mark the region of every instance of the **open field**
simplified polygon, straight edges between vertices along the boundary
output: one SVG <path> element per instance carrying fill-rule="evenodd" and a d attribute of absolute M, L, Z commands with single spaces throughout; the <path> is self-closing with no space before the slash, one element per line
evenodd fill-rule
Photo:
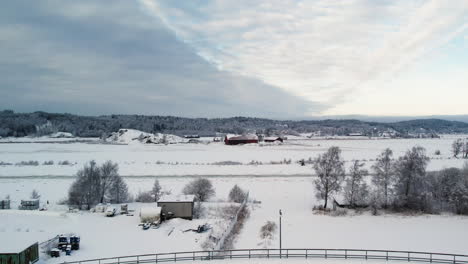
<path fill-rule="evenodd" d="M 250 191 L 251 199 L 261 203 L 250 203 L 250 216 L 234 244 L 235 248 L 251 248 L 278 247 L 278 233 L 269 241 L 262 240 L 259 236 L 260 227 L 267 221 L 278 221 L 278 210 L 283 209 L 283 247 L 296 248 L 356 248 L 425 251 L 443 252 L 465 254 L 468 250 L 468 246 L 465 242 L 468 235 L 468 217 L 448 215 L 415 215 L 383 214 L 379 216 L 371 216 L 369 212 L 337 217 L 314 214 L 312 207 L 320 202 L 315 199 L 312 179 L 305 177 L 232 177 L 211 178 L 217 193 L 209 205 L 223 204 L 231 187 L 236 184 Z M 193 221 L 175 220 L 168 222 L 159 229 L 143 231 L 138 226 L 138 216 L 118 216 L 114 218 L 106 218 L 102 214 L 84 213 L 64 213 L 67 209 L 54 203 L 64 197 L 72 180 L 67 178 L 54 179 L 48 178 L 20 179 L 0 179 L 0 195 L 10 194 L 12 199 L 16 201 L 27 196 L 33 188 L 38 189 L 43 205 L 47 199 L 50 203 L 48 212 L 0 211 L 0 222 L 4 223 L 0 229 L 1 235 L 14 236 L 15 232 L 27 232 L 42 241 L 61 233 L 75 232 L 82 236 L 82 250 L 75 252 L 72 257 L 65 256 L 47 262 L 116 256 L 120 255 L 193 250 L 200 250 L 207 234 L 183 233 L 182 230 L 195 227 L 199 224 L 207 222 L 214 225 L 223 225 L 223 220 L 212 218 L 201 219 Z M 159 178 L 164 190 L 170 190 L 174 194 L 180 193 L 182 188 L 192 178 L 173 177 Z M 145 191 L 150 189 L 154 179 L 147 177 L 126 177 L 131 192 Z M 129 206 L 136 210 L 142 204 L 134 203 Z M 169 230 L 175 228 L 174 232 L 168 237 Z"/>
<path fill-rule="evenodd" d="M 284 144 L 257 144 L 233 146 L 227 146 L 222 143 L 196 144 L 147 145 L 141 144 L 117 145 L 89 143 L 0 143 L 0 170 L 0 177 L 9 176 L 71 176 L 88 161 L 94 159 L 99 163 L 108 160 L 118 163 L 121 175 L 128 176 L 148 176 L 223 175 L 309 175 L 313 173 L 309 166 L 300 166 L 296 161 L 304 159 L 314 158 L 331 146 L 338 146 L 342 149 L 344 160 L 349 161 L 356 159 L 364 160 L 369 167 L 380 152 L 389 146 L 394 152 L 394 156 L 398 157 L 411 147 L 418 145 L 427 149 L 427 154 L 432 158 L 427 169 L 432 170 L 455 166 L 460 168 L 465 160 L 452 158 L 451 145 L 454 139 L 463 137 L 448 135 L 438 139 L 336 139 L 332 140 L 299 138 L 286 140 Z M 14 164 L 36 160 L 39 166 L 18 165 Z M 42 165 L 48 161 L 52 161 L 54 165 Z M 434 155 L 436 150 L 441 150 L 441 155 Z M 68 161 L 69 165 L 58 165 L 64 161 Z M 292 164 L 285 164 L 289 159 Z"/>
<path fill-rule="evenodd" d="M 48 207 L 48 211 L 25 212 L 16 210 L 0 211 L 0 236 L 13 237 L 20 234 L 34 237 L 41 242 L 62 233 L 79 233 L 82 238 L 82 249 L 69 257 L 45 261 L 51 263 L 91 258 L 163 252 L 201 250 L 209 234 L 183 233 L 184 229 L 195 228 L 198 224 L 208 223 L 218 230 L 225 228 L 227 220 L 219 216 L 219 208 L 224 206 L 230 189 L 235 184 L 251 192 L 250 215 L 234 244 L 234 248 L 278 248 L 278 232 L 269 241 L 259 238 L 259 230 L 266 221 L 278 222 L 278 210 L 283 209 L 283 247 L 295 248 L 358 248 L 442 252 L 464 254 L 468 251 L 466 240 L 468 236 L 468 217 L 449 215 L 416 215 L 384 214 L 373 216 L 368 212 L 357 213 L 352 211 L 346 215 L 336 217 L 314 213 L 313 206 L 321 203 L 315 199 L 311 165 L 301 166 L 294 162 L 300 159 L 314 158 L 332 145 L 341 146 L 345 160 L 361 159 L 372 160 L 386 147 L 393 148 L 396 157 L 415 145 L 424 146 L 431 159 L 429 170 L 453 166 L 462 166 L 464 160 L 451 158 L 450 149 L 452 141 L 460 136 L 446 136 L 440 139 L 383 140 L 324 140 L 292 139 L 283 144 L 263 145 L 226 146 L 221 143 L 201 144 L 148 145 L 137 144 L 123 145 L 76 143 L 0 143 L 0 161 L 13 165 L 0 165 L 0 198 L 10 194 L 13 208 L 17 208 L 19 201 L 28 197 L 34 188 L 41 194 L 41 205 Z M 67 213 L 67 208 L 56 203 L 65 198 L 76 171 L 92 158 L 100 162 L 107 160 L 117 162 L 132 194 L 151 189 L 154 179 L 158 178 L 164 190 L 178 195 L 186 183 L 199 176 L 210 176 L 217 194 L 206 206 L 214 209 L 202 219 L 190 221 L 176 219 L 166 223 L 159 229 L 143 231 L 138 227 L 138 209 L 143 204 L 133 203 L 129 206 L 137 211 L 134 216 L 119 216 L 109 219 L 100 214 L 86 213 Z M 18 165 L 13 164 L 29 160 L 38 161 L 38 166 Z M 292 160 L 292 164 L 269 164 L 285 160 Z M 70 165 L 58 165 L 59 161 L 69 161 Z M 54 165 L 42 165 L 46 161 L 53 160 Z M 439 156 L 433 155 L 436 149 L 443 153 Z M 218 165 L 226 160 L 232 165 Z M 257 164 L 249 164 L 253 159 Z"/>

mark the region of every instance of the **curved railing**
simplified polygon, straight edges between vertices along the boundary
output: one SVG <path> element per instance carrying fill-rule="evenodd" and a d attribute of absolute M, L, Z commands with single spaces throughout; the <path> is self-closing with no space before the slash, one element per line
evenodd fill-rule
<path fill-rule="evenodd" d="M 234 250 L 197 251 L 187 252 L 178 252 L 125 256 L 109 258 L 93 259 L 80 261 L 64 262 L 64 264 L 136 264 L 168 262 L 207 260 L 242 259 L 296 258 L 349 259 L 361 259 L 366 260 L 370 259 L 374 260 L 418 262 L 454 264 L 468 264 L 468 255 L 463 255 L 440 253 L 405 251 L 379 250 L 351 249 L 254 249 L 238 249 Z"/>

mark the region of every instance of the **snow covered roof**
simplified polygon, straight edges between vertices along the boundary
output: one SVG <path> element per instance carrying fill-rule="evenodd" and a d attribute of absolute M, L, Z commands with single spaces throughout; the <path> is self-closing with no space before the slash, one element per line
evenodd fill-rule
<path fill-rule="evenodd" d="M 248 135 L 234 136 L 227 136 L 227 139 L 230 140 L 258 140 L 258 136 L 253 134 L 246 134 Z"/>
<path fill-rule="evenodd" d="M 194 202 L 195 198 L 195 195 L 168 195 L 163 197 L 157 202 Z"/>
<path fill-rule="evenodd" d="M 26 249 L 32 245 L 38 242 L 37 239 L 35 239 L 33 234 L 25 232 L 2 232 L 0 236 L 0 254 L 9 253 L 19 253 Z"/>

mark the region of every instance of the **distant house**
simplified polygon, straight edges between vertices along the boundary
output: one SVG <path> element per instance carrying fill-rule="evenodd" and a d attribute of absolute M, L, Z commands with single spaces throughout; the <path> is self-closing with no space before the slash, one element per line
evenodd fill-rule
<path fill-rule="evenodd" d="M 39 249 L 38 242 L 34 241 L 29 234 L 27 235 L 16 232 L 11 234 L 5 234 L 5 233 L 0 236 L 0 264 L 28 264 L 37 262 L 39 258 Z"/>
<path fill-rule="evenodd" d="M 258 143 L 259 141 L 259 139 L 257 135 L 248 134 L 250 135 L 232 136 L 225 136 L 225 140 L 224 141 L 226 145 L 236 145 L 241 144 Z"/>
<path fill-rule="evenodd" d="M 194 135 L 184 135 L 184 138 L 190 139 L 193 138 L 191 139 L 196 138 L 200 138 L 200 136 L 196 134 L 192 134 Z"/>
<path fill-rule="evenodd" d="M 157 203 L 158 207 L 161 207 L 161 215 L 163 219 L 178 218 L 182 218 L 191 220 L 193 219 L 195 195 L 180 195 L 178 196 L 165 196 L 160 199 Z"/>
<path fill-rule="evenodd" d="M 28 200 L 21 200 L 21 203 L 19 209 L 22 210 L 35 210 L 39 209 L 39 199 L 32 199 Z"/>
<path fill-rule="evenodd" d="M 280 137 L 265 137 L 264 140 L 264 142 L 283 142 L 283 139 Z"/>
<path fill-rule="evenodd" d="M 10 209 L 10 200 L 0 200 L 0 210 L 6 209 Z"/>

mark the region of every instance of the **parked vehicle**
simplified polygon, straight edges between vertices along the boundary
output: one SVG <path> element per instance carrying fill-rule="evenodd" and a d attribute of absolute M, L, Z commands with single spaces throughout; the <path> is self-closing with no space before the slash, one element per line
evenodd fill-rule
<path fill-rule="evenodd" d="M 107 217 L 111 217 L 115 216 L 116 212 L 116 208 L 111 206 L 112 207 L 108 207 L 106 210 L 105 214 Z"/>

